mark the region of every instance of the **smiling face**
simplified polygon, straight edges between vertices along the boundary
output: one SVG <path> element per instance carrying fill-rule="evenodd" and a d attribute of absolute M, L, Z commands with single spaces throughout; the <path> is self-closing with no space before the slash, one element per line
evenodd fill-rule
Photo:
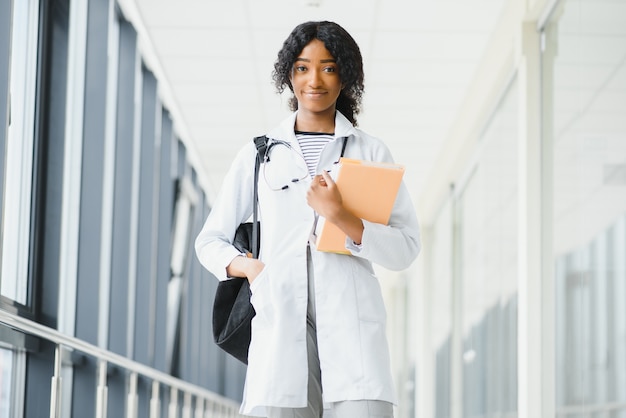
<path fill-rule="evenodd" d="M 294 63 L 290 79 L 294 94 L 298 102 L 299 120 L 325 120 L 334 122 L 336 101 L 341 91 L 342 85 L 339 75 L 338 67 L 335 59 L 326 48 L 322 41 L 315 39 L 304 47 Z"/>

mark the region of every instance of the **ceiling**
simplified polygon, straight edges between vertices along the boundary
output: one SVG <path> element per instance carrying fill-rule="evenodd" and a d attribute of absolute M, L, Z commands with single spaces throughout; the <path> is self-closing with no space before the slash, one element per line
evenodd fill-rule
<path fill-rule="evenodd" d="M 308 20 L 332 20 L 346 28 L 360 45 L 365 67 L 365 91 L 359 127 L 387 142 L 397 162 L 407 165 L 405 180 L 415 199 L 419 198 L 434 162 L 444 143 L 497 20 L 507 0 L 183 0 L 128 0 L 120 2 L 125 13 L 130 13 L 138 30 L 144 58 L 160 80 L 161 97 L 172 113 L 178 134 L 187 145 L 190 157 L 210 198 L 219 189 L 222 179 L 238 149 L 253 137 L 267 132 L 288 114 L 287 97 L 276 94 L 270 79 L 276 55 L 284 40 L 296 25 Z"/>

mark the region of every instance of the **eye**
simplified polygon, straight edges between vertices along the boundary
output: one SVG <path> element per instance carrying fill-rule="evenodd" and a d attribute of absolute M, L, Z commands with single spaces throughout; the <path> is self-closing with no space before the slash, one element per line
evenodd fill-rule
<path fill-rule="evenodd" d="M 302 65 L 297 65 L 293 67 L 296 72 L 305 72 L 307 70 L 306 66 Z"/>
<path fill-rule="evenodd" d="M 332 73 L 336 72 L 338 70 L 334 67 L 333 66 L 329 67 L 326 67 L 323 69 L 325 72 Z"/>

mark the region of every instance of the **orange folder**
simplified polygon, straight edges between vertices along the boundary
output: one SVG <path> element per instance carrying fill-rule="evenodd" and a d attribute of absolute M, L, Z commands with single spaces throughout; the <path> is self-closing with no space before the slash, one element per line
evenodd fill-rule
<path fill-rule="evenodd" d="M 345 207 L 358 217 L 374 223 L 387 224 L 404 174 L 404 167 L 398 164 L 373 162 L 369 161 L 341 158 L 339 163 L 337 175 L 335 181 L 341 195 Z M 351 254 L 345 247 L 346 234 L 335 225 L 320 217 L 321 224 L 315 241 L 317 250 L 327 252 L 332 252 L 346 254 Z"/>

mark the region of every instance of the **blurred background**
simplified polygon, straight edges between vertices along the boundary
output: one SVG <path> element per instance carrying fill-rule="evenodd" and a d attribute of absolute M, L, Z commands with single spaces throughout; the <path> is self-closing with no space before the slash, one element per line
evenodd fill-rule
<path fill-rule="evenodd" d="M 348 30 L 360 46 L 365 66 L 365 93 L 358 127 L 383 140 L 406 169 L 405 182 L 411 191 L 422 230 L 423 250 L 414 265 L 399 273 L 376 268 L 385 296 L 394 377 L 400 401 L 394 415 L 399 418 L 517 417 L 626 418 L 626 0 L 0 0 L 0 417 L 237 417 L 246 367 L 219 350 L 211 340 L 211 308 L 217 280 L 197 263 L 192 246 L 236 152 L 254 136 L 264 134 L 288 115 L 288 94 L 276 94 L 270 76 L 278 50 L 294 26 L 308 20 L 333 20 Z"/>

